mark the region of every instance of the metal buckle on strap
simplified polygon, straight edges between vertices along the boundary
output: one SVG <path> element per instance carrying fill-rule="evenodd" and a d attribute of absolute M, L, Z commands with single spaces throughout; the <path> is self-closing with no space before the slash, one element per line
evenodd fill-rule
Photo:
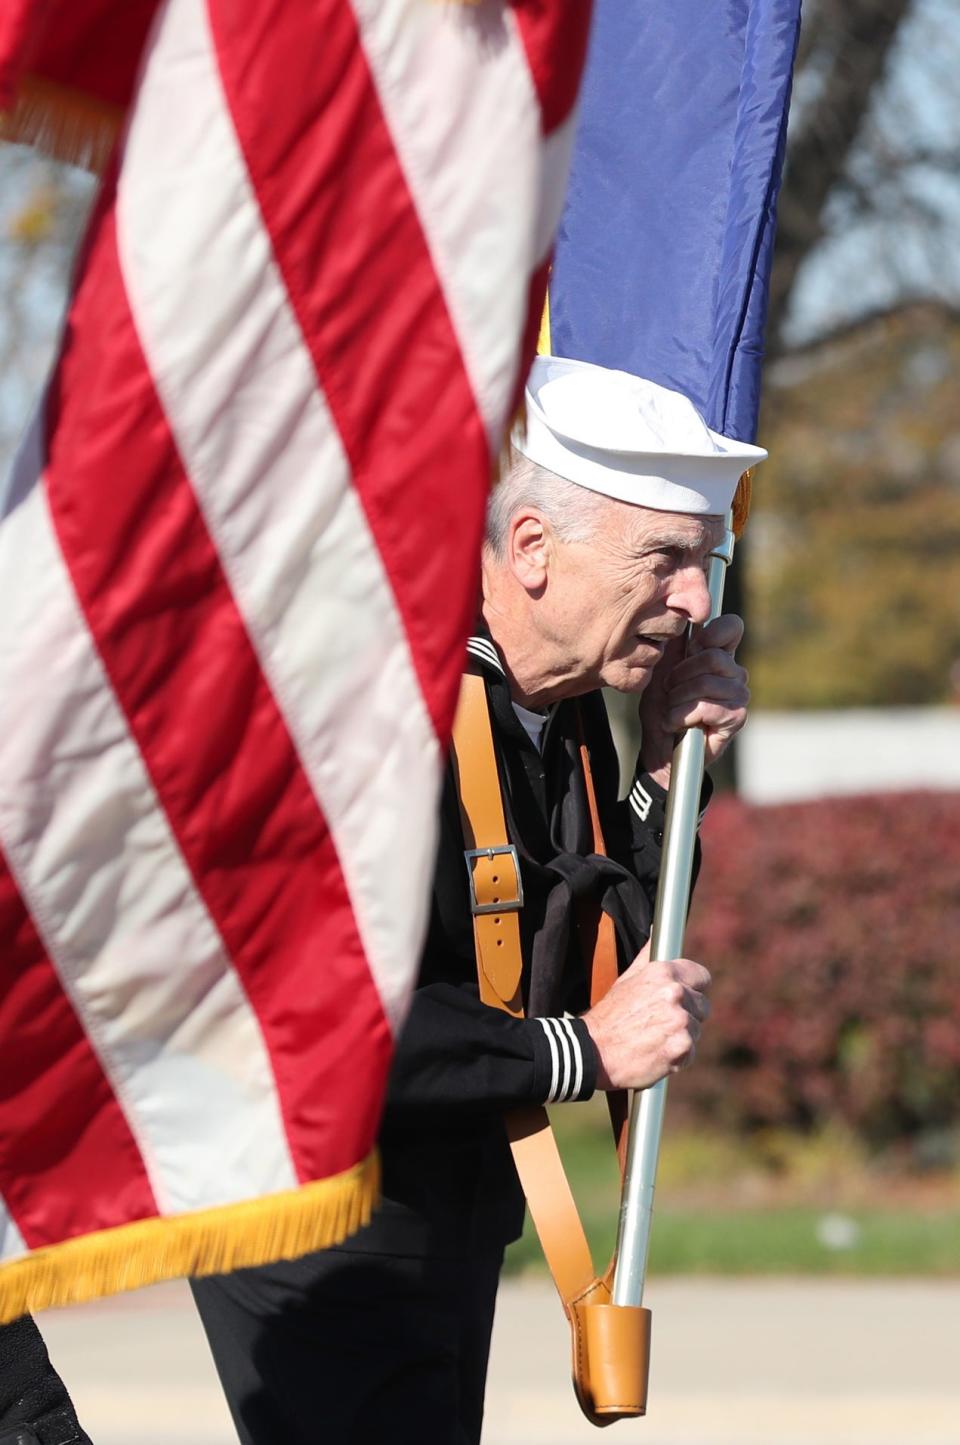
<path fill-rule="evenodd" d="M 524 903 L 522 882 L 517 851 L 515 845 L 498 845 L 489 847 L 464 850 L 464 855 L 470 893 L 471 909 L 474 916 L 478 915 L 518 911 Z M 480 858 L 492 859 L 501 855 L 511 857 L 515 872 L 516 886 L 516 896 L 512 898 L 500 898 L 497 902 L 481 903 L 477 897 L 473 860 Z"/>

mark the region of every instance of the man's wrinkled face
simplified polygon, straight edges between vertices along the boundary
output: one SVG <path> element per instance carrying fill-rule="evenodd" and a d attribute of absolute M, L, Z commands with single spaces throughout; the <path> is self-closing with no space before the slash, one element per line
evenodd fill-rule
<path fill-rule="evenodd" d="M 554 644 L 567 656 L 569 668 L 591 686 L 606 685 L 623 692 L 640 693 L 646 687 L 669 639 L 683 633 L 688 623 L 705 621 L 710 613 L 706 576 L 707 558 L 723 537 L 723 519 L 657 511 L 607 499 L 589 541 L 575 542 L 554 538 L 543 622 L 549 629 Z"/>

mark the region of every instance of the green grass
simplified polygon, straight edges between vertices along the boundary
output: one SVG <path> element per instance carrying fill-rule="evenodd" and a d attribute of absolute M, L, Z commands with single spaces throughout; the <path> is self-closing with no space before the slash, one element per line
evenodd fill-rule
<path fill-rule="evenodd" d="M 776 1187 L 756 1171 L 771 1159 L 770 1147 L 748 1152 L 735 1142 L 700 1136 L 680 1136 L 666 1141 L 658 1185 L 649 1270 L 657 1274 L 960 1275 L 960 1188 L 941 1190 L 934 1201 L 921 1190 L 915 1201 L 901 1179 L 894 1190 L 864 1174 L 862 1159 L 839 1148 L 836 1140 L 797 1142 L 794 1159 L 782 1138 L 775 1141 Z M 598 1268 L 606 1266 L 615 1243 L 618 1184 L 610 1143 L 598 1127 L 597 1116 L 579 1108 L 556 1112 L 563 1119 L 557 1134 Z M 523 1238 L 507 1252 L 507 1269 L 514 1272 L 546 1268 L 529 1220 Z"/>
<path fill-rule="evenodd" d="M 821 1242 L 818 1231 L 825 1216 L 821 1209 L 775 1207 L 714 1213 L 673 1210 L 666 1206 L 655 1211 L 649 1270 L 652 1274 L 960 1275 L 960 1210 L 920 1216 L 901 1211 L 857 1211 L 843 1218 L 853 1220 L 859 1234 L 850 1248 L 831 1249 Z M 528 1225 L 523 1238 L 507 1252 L 507 1269 L 512 1272 L 545 1268 L 537 1242 Z M 596 1266 L 603 1267 L 612 1253 L 615 1234 L 614 1221 L 590 1219 L 587 1225 Z"/>

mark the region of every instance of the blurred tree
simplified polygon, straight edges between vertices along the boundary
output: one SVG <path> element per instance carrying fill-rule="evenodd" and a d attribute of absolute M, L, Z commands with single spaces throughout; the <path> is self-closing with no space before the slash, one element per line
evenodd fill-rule
<path fill-rule="evenodd" d="M 950 319 L 960 307 L 960 9 L 954 0 L 807 0 L 800 42 L 771 286 L 767 374 L 761 437 L 773 457 L 757 474 L 754 515 L 729 581 L 728 601 L 748 613 L 748 649 L 755 703 L 769 708 L 937 702 L 951 697 L 950 669 L 960 655 L 959 572 L 942 550 L 960 529 L 956 408 L 948 371 L 956 374 L 958 329 Z"/>
<path fill-rule="evenodd" d="M 805 6 L 789 132 L 770 304 L 768 352 L 774 358 L 801 342 L 822 338 L 873 312 L 922 299 L 960 300 L 960 262 L 956 242 L 960 213 L 960 93 L 956 81 L 960 56 L 960 13 L 955 0 L 809 0 Z"/>
<path fill-rule="evenodd" d="M 773 455 L 764 468 L 757 509 L 751 524 L 749 567 L 753 691 L 760 705 L 790 708 L 939 703 L 957 699 L 956 667 L 960 654 L 960 417 L 956 402 L 956 377 L 960 368 L 960 314 L 929 302 L 857 325 L 848 335 L 798 351 L 769 369 L 765 418 Z"/>

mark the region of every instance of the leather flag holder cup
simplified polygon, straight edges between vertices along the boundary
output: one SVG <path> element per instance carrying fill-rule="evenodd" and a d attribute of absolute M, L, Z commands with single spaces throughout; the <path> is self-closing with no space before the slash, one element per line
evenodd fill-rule
<path fill-rule="evenodd" d="M 598 1277 L 545 1107 L 531 1106 L 507 1113 L 505 1122 L 517 1171 L 545 1257 L 571 1327 L 573 1386 L 582 1411 L 595 1426 L 645 1414 L 648 1384 L 651 1316 L 646 1308 L 613 1305 L 611 1298 L 613 1263 Z M 453 748 L 469 877 L 480 1000 L 522 1018 L 522 962 L 519 920 L 523 899 L 517 851 L 508 838 L 483 677 L 470 672 L 464 676 L 453 733 Z M 591 1003 L 604 995 L 617 977 L 616 941 L 612 921 L 596 907 L 577 918 L 586 957 L 591 957 Z M 622 1174 L 627 1117 L 626 1094 L 613 1092 L 607 1097 Z M 581 731 L 581 756 L 597 855 L 605 853 L 588 755 Z"/>

